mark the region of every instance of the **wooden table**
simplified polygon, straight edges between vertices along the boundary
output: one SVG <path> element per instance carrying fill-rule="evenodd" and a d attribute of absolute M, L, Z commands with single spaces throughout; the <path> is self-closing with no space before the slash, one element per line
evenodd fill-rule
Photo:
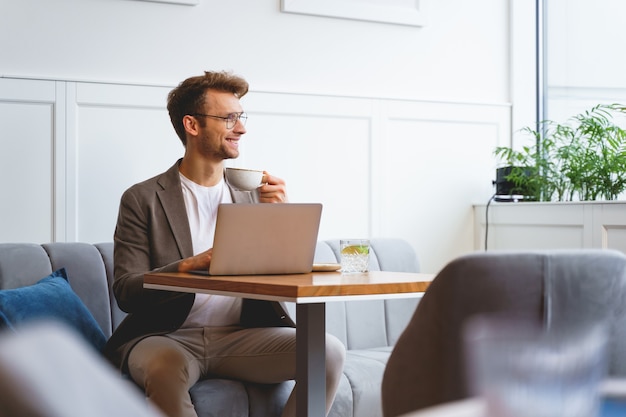
<path fill-rule="evenodd" d="M 355 274 L 342 274 L 338 272 L 314 272 L 305 274 L 283 275 L 213 276 L 205 276 L 189 273 L 149 273 L 144 276 L 144 288 L 174 291 L 215 294 L 274 301 L 295 302 L 296 306 L 297 325 L 296 332 L 296 344 L 297 416 L 302 417 L 325 417 L 325 303 L 334 301 L 361 300 L 417 297 L 427 289 L 434 276 L 431 274 L 372 271 L 367 273 Z"/>

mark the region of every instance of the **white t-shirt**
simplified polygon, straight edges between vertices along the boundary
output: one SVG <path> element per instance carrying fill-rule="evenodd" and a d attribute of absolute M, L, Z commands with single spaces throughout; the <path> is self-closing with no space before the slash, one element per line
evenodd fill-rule
<path fill-rule="evenodd" d="M 217 185 L 208 187 L 197 184 L 180 174 L 183 196 L 189 221 L 193 247 L 194 256 L 209 249 L 213 246 L 214 235 L 217 215 L 217 208 L 220 203 L 232 203 L 232 198 L 228 187 L 223 179 Z M 240 320 L 241 299 L 236 297 L 204 294 L 196 294 L 195 301 L 189 314 L 182 326 L 184 328 L 238 325 Z"/>

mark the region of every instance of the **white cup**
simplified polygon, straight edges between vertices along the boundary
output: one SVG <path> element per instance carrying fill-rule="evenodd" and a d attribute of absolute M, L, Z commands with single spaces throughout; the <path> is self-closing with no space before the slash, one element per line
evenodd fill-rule
<path fill-rule="evenodd" d="M 251 191 L 259 187 L 262 183 L 263 175 L 263 171 L 240 168 L 233 168 L 229 167 L 225 169 L 225 174 L 227 182 L 238 190 L 247 191 Z"/>

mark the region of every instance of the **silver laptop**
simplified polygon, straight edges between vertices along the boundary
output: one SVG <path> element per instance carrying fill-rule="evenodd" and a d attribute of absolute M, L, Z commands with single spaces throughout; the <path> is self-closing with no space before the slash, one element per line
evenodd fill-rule
<path fill-rule="evenodd" d="M 318 203 L 288 203 L 260 204 L 220 204 L 218 210 L 212 258 L 209 269 L 209 275 L 236 275 L 287 274 L 311 272 L 321 216 L 322 205 Z"/>

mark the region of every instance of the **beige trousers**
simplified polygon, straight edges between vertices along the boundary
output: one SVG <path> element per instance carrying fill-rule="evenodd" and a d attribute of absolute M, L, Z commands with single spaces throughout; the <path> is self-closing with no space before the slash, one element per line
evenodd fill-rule
<path fill-rule="evenodd" d="M 129 372 L 134 381 L 144 388 L 147 398 L 156 405 L 169 417 L 197 417 L 188 390 L 200 379 L 208 376 L 229 378 L 258 383 L 277 383 L 296 378 L 295 328 L 286 327 L 262 328 L 218 327 L 204 328 L 180 329 L 170 334 L 145 338 L 134 347 L 129 356 Z M 326 414 L 330 410 L 342 375 L 345 352 L 343 344 L 334 336 L 326 334 Z M 282 413 L 282 417 L 295 417 L 295 388 L 289 398 Z"/>

